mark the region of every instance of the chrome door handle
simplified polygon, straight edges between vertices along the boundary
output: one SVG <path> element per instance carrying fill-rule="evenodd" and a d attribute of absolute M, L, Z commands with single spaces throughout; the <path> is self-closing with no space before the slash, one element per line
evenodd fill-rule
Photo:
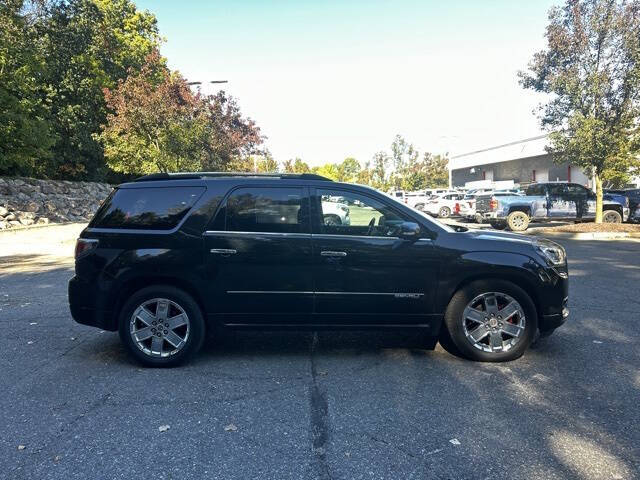
<path fill-rule="evenodd" d="M 238 252 L 234 249 L 211 249 L 210 252 L 211 253 L 226 255 L 230 255 L 235 254 Z"/>
<path fill-rule="evenodd" d="M 341 251 L 321 251 L 321 256 L 330 257 L 346 257 L 348 253 Z"/>

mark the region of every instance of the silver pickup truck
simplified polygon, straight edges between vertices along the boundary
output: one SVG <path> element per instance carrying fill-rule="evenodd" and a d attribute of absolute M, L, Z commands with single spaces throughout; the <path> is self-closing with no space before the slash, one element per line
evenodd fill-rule
<path fill-rule="evenodd" d="M 490 195 L 478 196 L 476 202 L 476 214 L 497 229 L 503 229 L 508 226 L 512 231 L 523 231 L 527 229 L 530 222 L 538 220 L 573 220 L 578 221 L 595 219 L 596 196 L 592 191 L 579 184 L 553 182 L 555 183 L 537 183 L 528 186 L 524 196 L 503 196 L 497 197 Z M 627 220 L 629 216 L 629 199 L 620 195 L 605 194 L 603 198 L 603 222 L 620 223 Z"/>

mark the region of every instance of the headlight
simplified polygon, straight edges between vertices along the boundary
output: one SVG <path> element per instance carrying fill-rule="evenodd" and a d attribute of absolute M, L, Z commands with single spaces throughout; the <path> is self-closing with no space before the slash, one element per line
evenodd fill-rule
<path fill-rule="evenodd" d="M 561 245 L 546 239 L 536 239 L 534 242 L 534 247 L 547 261 L 551 266 L 562 266 L 566 264 L 566 254 L 565 250 Z"/>

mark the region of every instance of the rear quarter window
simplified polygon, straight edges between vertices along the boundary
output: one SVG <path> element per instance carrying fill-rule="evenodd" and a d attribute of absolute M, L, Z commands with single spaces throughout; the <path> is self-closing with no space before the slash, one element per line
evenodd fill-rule
<path fill-rule="evenodd" d="M 169 230 L 175 228 L 189 210 L 205 191 L 205 187 L 143 187 L 117 189 L 105 201 L 90 224 L 91 228 L 110 228 L 162 230 Z"/>

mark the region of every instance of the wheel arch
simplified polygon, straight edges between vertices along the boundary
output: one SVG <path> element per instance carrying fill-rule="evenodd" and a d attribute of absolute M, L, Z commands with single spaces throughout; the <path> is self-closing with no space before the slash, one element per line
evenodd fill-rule
<path fill-rule="evenodd" d="M 177 277 L 172 276 L 144 275 L 140 275 L 129 279 L 121 285 L 114 297 L 114 306 L 112 322 L 116 328 L 121 309 L 129 297 L 138 291 L 151 286 L 169 286 L 180 289 L 191 296 L 198 305 L 206 322 L 208 318 L 202 297 L 199 291 L 187 280 Z"/>

